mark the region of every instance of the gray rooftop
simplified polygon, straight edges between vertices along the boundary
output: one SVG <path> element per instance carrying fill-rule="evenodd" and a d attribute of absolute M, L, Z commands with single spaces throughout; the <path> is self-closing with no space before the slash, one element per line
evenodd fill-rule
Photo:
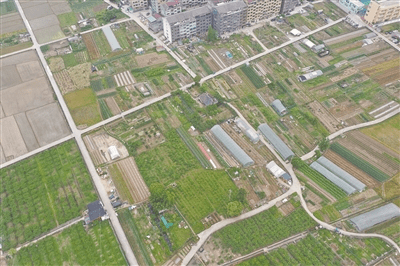
<path fill-rule="evenodd" d="M 246 5 L 243 1 L 239 0 L 241 1 L 236 1 L 224 3 L 218 5 L 213 7 L 216 10 L 221 14 L 237 11 L 237 10 L 242 9 L 246 7 Z"/>
<path fill-rule="evenodd" d="M 105 215 L 106 213 L 101 202 L 98 199 L 97 201 L 90 203 L 87 206 L 89 217 L 90 221 L 93 221 Z"/>
<path fill-rule="evenodd" d="M 286 111 L 286 108 L 285 107 L 279 99 L 275 99 L 277 100 L 274 100 L 271 104 L 276 110 L 280 115 L 281 113 Z"/>
<path fill-rule="evenodd" d="M 333 173 L 359 191 L 363 191 L 366 187 L 366 185 L 344 170 L 323 156 L 322 156 L 316 161 Z"/>
<path fill-rule="evenodd" d="M 356 227 L 358 231 L 364 231 L 364 230 L 372 227 L 373 226 L 391 219 L 400 216 L 400 208 L 393 203 L 389 203 L 389 204 L 383 206 L 375 209 L 366 213 L 362 214 L 351 219 L 350 220 Z"/>
<path fill-rule="evenodd" d="M 121 47 L 119 43 L 111 29 L 110 26 L 105 26 L 107 27 L 102 28 L 103 31 L 111 48 L 112 52 L 113 51 L 121 50 Z"/>
<path fill-rule="evenodd" d="M 274 147 L 284 160 L 286 160 L 293 156 L 294 156 L 294 154 L 289 148 L 267 124 L 261 124 L 258 128 L 260 131 L 264 136 Z"/>
<path fill-rule="evenodd" d="M 254 162 L 243 150 L 219 125 L 215 125 L 215 126 L 211 128 L 211 131 L 215 137 L 219 140 L 232 155 L 237 161 L 245 167 L 249 166 L 254 164 Z"/>
<path fill-rule="evenodd" d="M 356 190 L 356 189 L 340 178 L 323 166 L 317 162 L 315 161 L 309 166 L 321 174 L 340 188 L 349 195 L 357 191 Z"/>
<path fill-rule="evenodd" d="M 197 16 L 201 16 L 211 12 L 208 6 L 204 6 L 199 8 L 180 13 L 164 18 L 165 19 L 171 24 L 178 22 L 184 21 L 189 19 L 193 19 Z"/>

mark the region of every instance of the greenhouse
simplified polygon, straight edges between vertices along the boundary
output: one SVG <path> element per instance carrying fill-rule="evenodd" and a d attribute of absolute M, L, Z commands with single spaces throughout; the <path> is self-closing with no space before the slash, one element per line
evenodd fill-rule
<path fill-rule="evenodd" d="M 219 125 L 215 125 L 215 126 L 211 128 L 211 131 L 216 138 L 232 155 L 237 161 L 245 167 L 249 166 L 254 164 L 254 162 L 243 150 Z"/>
<path fill-rule="evenodd" d="M 317 162 L 314 162 L 309 166 L 321 174 L 336 185 L 337 186 L 347 193 L 348 195 L 353 193 L 356 192 L 356 189 L 340 178 L 331 172 L 323 166 Z"/>
<path fill-rule="evenodd" d="M 400 208 L 393 203 L 388 204 L 368 212 L 355 217 L 349 220 L 356 226 L 356 227 L 358 231 L 363 231 L 373 226 L 391 219 L 400 216 Z"/>
<path fill-rule="evenodd" d="M 355 188 L 360 192 L 364 190 L 366 187 L 366 185 L 344 170 L 323 156 L 322 156 L 316 161 L 320 164 L 339 177 L 343 180 L 345 181 Z"/>
<path fill-rule="evenodd" d="M 289 148 L 276 134 L 267 124 L 261 124 L 258 128 L 260 131 L 268 141 L 270 143 L 271 143 L 284 160 L 287 160 L 294 156 L 294 154 Z"/>

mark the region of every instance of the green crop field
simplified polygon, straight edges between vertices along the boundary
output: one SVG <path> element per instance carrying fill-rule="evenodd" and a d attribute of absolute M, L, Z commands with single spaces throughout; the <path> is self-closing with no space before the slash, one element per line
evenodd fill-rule
<path fill-rule="evenodd" d="M 345 192 L 329 180 L 319 173 L 307 165 L 303 165 L 299 170 L 305 175 L 313 181 L 319 186 L 325 190 L 334 197 L 338 200 L 347 196 Z"/>
<path fill-rule="evenodd" d="M 253 84 L 257 89 L 259 89 L 265 86 L 267 86 L 266 85 L 260 76 L 256 73 L 254 69 L 250 66 L 243 65 L 241 68 L 240 66 L 240 68 Z"/>
<path fill-rule="evenodd" d="M 281 214 L 276 206 L 245 220 L 227 226 L 215 233 L 215 237 L 221 239 L 223 247 L 231 249 L 233 253 L 247 254 L 257 249 L 279 241 L 297 233 L 310 229 L 316 225 L 315 221 L 301 208 L 298 208 L 287 216 Z"/>
<path fill-rule="evenodd" d="M 67 27 L 72 25 L 77 24 L 77 20 L 76 16 L 74 12 L 71 12 L 67 13 L 61 14 L 57 16 L 60 23 L 60 27 L 62 28 Z"/>
<path fill-rule="evenodd" d="M 74 120 L 77 125 L 92 125 L 96 123 L 101 121 L 101 116 L 98 105 L 97 101 L 96 96 L 93 91 L 89 87 L 84 89 L 78 90 L 65 94 L 64 98 Z"/>
<path fill-rule="evenodd" d="M 390 176 L 384 173 L 380 170 L 366 161 L 361 158 L 353 153 L 349 150 L 338 143 L 336 142 L 331 145 L 331 150 L 335 152 L 351 163 L 363 171 L 371 176 L 375 179 L 380 182 L 383 182 L 390 178 Z"/>
<path fill-rule="evenodd" d="M 0 188 L 1 202 L 1 228 L 3 249 L 6 250 L 31 240 L 41 234 L 80 215 L 85 208 L 87 204 L 97 199 L 88 172 L 75 142 L 69 141 L 55 148 L 50 149 L 6 168 L 0 170 L 1 184 Z"/>
<path fill-rule="evenodd" d="M 367 260 L 369 262 L 388 251 L 392 248 L 388 247 L 383 240 L 376 238 L 372 238 L 360 240 L 346 237 L 341 237 L 327 230 L 320 230 L 316 234 L 310 235 L 294 244 L 287 245 L 287 248 L 280 248 L 263 255 L 258 256 L 238 264 L 241 266 L 254 266 L 285 265 L 342 265 L 346 264 L 357 265 L 365 265 Z M 335 253 L 331 247 L 335 245 L 335 250 L 338 249 Z"/>
<path fill-rule="evenodd" d="M 98 101 L 99 103 L 101 114 L 104 120 L 109 118 L 113 116 L 110 109 L 109 108 L 107 104 L 104 99 L 99 99 Z"/>
<path fill-rule="evenodd" d="M 184 142 L 188 147 L 196 158 L 197 158 L 202 166 L 207 169 L 212 168 L 211 164 L 207 159 L 193 140 L 187 132 L 181 127 L 180 127 L 176 129 L 178 131 L 177 132 Z"/>
<path fill-rule="evenodd" d="M 152 183 L 157 182 L 167 185 L 177 180 L 188 171 L 201 167 L 200 165 L 189 149 L 184 143 L 174 129 L 171 129 L 164 133 L 166 138 L 166 142 L 151 150 L 142 153 L 135 158 L 137 164 L 140 172 L 149 188 Z"/>
<path fill-rule="evenodd" d="M 87 232 L 81 223 L 72 226 L 53 236 L 46 237 L 33 245 L 23 248 L 15 255 L 8 265 L 39 265 L 37 266 L 46 265 L 127 265 L 124 257 L 121 251 L 112 229 L 108 221 L 94 223 Z"/>
<path fill-rule="evenodd" d="M 199 232 L 205 229 L 200 220 L 216 210 L 219 214 L 226 215 L 226 206 L 231 201 L 236 200 L 238 189 L 225 171 L 221 170 L 196 170 L 190 172 L 183 178 L 177 182 L 177 187 L 172 190 L 175 195 L 177 204 L 180 210 L 188 221 L 192 226 L 195 232 Z"/>
<path fill-rule="evenodd" d="M 206 73 L 208 75 L 213 74 L 213 71 L 212 70 L 204 60 L 204 59 L 199 56 L 196 56 L 196 58 Z"/>

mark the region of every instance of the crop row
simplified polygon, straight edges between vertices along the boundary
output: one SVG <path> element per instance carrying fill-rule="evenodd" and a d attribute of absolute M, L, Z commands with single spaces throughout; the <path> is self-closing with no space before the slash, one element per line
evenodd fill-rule
<path fill-rule="evenodd" d="M 265 86 L 267 86 L 266 85 L 259 75 L 258 75 L 252 67 L 244 65 L 240 68 L 253 84 L 257 89 L 259 89 Z"/>
<path fill-rule="evenodd" d="M 275 206 L 261 213 L 250 218 L 225 227 L 214 235 L 221 240 L 223 247 L 231 249 L 233 253 L 247 254 L 257 249 L 268 245 L 286 238 L 292 235 L 309 229 L 316 225 L 315 221 L 301 208 L 298 208 L 288 215 L 283 217 L 278 208 Z"/>
<path fill-rule="evenodd" d="M 319 186 L 325 190 L 334 197 L 339 200 L 340 199 L 346 197 L 346 193 L 332 182 L 316 171 L 309 166 L 307 165 L 303 165 L 299 170 L 318 185 Z"/>
<path fill-rule="evenodd" d="M 363 159 L 356 155 L 352 152 L 338 143 L 336 142 L 331 145 L 331 149 L 338 154 L 357 167 L 375 179 L 380 182 L 383 182 L 390 178 L 390 176 L 384 173 L 380 170 Z"/>
<path fill-rule="evenodd" d="M 104 99 L 99 99 L 98 101 L 99 103 L 101 114 L 103 118 L 103 119 L 107 119 L 113 116 L 110 109 L 109 108 L 107 104 Z"/>
<path fill-rule="evenodd" d="M 204 168 L 209 169 L 212 167 L 210 163 L 205 157 L 196 144 L 191 138 L 185 130 L 181 127 L 180 127 L 176 129 L 178 131 L 177 132 L 184 142 L 188 147 L 196 158 L 198 159 L 200 163 Z"/>

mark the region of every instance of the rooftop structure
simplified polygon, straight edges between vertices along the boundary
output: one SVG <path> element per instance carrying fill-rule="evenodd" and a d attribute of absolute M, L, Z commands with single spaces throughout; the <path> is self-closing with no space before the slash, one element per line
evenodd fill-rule
<path fill-rule="evenodd" d="M 308 48 L 312 49 L 315 45 L 314 43 L 307 39 L 303 39 L 302 41 Z"/>
<path fill-rule="evenodd" d="M 258 133 L 246 123 L 243 119 L 239 118 L 236 118 L 235 121 L 236 124 L 242 131 L 253 143 L 257 143 L 259 140 L 260 139 Z"/>
<path fill-rule="evenodd" d="M 292 11 L 293 11 L 296 6 L 300 5 L 300 1 L 298 0 L 282 0 L 281 8 L 280 9 L 280 13 L 282 14 L 286 14 Z"/>
<path fill-rule="evenodd" d="M 320 45 L 315 45 L 312 49 L 314 52 L 318 53 L 325 49 L 325 45 L 323 44 L 318 44 Z"/>
<path fill-rule="evenodd" d="M 363 3 L 358 0 L 339 0 L 339 3 L 346 8 L 349 12 L 350 13 L 356 14 L 361 12 L 364 10 L 365 6 Z"/>
<path fill-rule="evenodd" d="M 111 158 L 111 160 L 114 160 L 120 157 L 120 155 L 116 147 L 117 146 L 111 146 L 108 148 L 108 152 Z"/>
<path fill-rule="evenodd" d="M 106 212 L 104 209 L 102 202 L 99 200 L 96 201 L 91 203 L 90 202 L 87 206 L 89 218 L 89 223 L 98 219 L 102 219 L 105 215 L 106 217 Z"/>
<path fill-rule="evenodd" d="M 366 213 L 362 214 L 351 219 L 350 220 L 356 227 L 358 231 L 363 231 L 373 226 L 381 223 L 396 217 L 400 217 L 400 208 L 398 207 L 393 203 L 389 203 L 389 204 L 383 206 L 375 209 Z"/>
<path fill-rule="evenodd" d="M 301 32 L 300 31 L 296 29 L 292 29 L 290 32 L 290 34 L 294 35 L 295 36 L 300 36 L 301 34 Z"/>
<path fill-rule="evenodd" d="M 121 50 L 121 47 L 113 32 L 110 27 L 111 26 L 105 26 L 107 27 L 103 27 L 102 29 L 105 35 L 110 46 L 112 51 L 116 51 Z"/>
<path fill-rule="evenodd" d="M 322 156 L 316 161 L 320 164 L 326 168 L 333 173 L 356 189 L 360 192 L 364 190 L 366 187 L 366 185 L 335 164 L 328 159 L 323 156 Z"/>
<path fill-rule="evenodd" d="M 373 24 L 396 19 L 400 18 L 400 2 L 397 0 L 380 1 L 372 0 L 368 6 L 364 19 L 369 23 Z"/>
<path fill-rule="evenodd" d="M 324 73 L 320 70 L 315 70 L 317 71 L 314 71 L 310 73 L 304 74 L 299 76 L 298 79 L 300 82 L 304 82 L 315 78 L 320 76 Z"/>
<path fill-rule="evenodd" d="M 203 93 L 199 95 L 199 100 L 203 105 L 207 106 L 212 105 L 218 103 L 218 100 L 211 96 L 211 95 L 207 93 Z"/>
<path fill-rule="evenodd" d="M 261 124 L 258 128 L 263 135 L 268 141 L 268 142 L 272 144 L 277 151 L 284 160 L 287 160 L 294 156 L 294 154 L 290 149 L 267 124 Z"/>
<path fill-rule="evenodd" d="M 227 32 L 232 32 L 242 28 L 246 24 L 247 8 L 246 4 L 241 0 L 237 0 L 239 1 L 235 1 L 224 3 L 218 4 L 212 8 L 213 16 L 212 25 L 215 30 L 217 30 L 218 34 L 221 35 Z"/>
<path fill-rule="evenodd" d="M 231 154 L 239 163 L 245 167 L 250 166 L 254 164 L 254 162 L 243 150 L 219 125 L 215 125 L 215 126 L 211 128 L 211 131 L 216 138 Z"/>
<path fill-rule="evenodd" d="M 281 168 L 273 161 L 270 161 L 266 166 L 267 170 L 275 177 L 278 178 L 285 174 L 286 172 Z"/>
<path fill-rule="evenodd" d="M 323 166 L 317 162 L 315 161 L 309 166 L 321 174 L 333 183 L 340 188 L 349 195 L 357 191 L 356 190 L 356 189 L 343 180 Z"/>
<path fill-rule="evenodd" d="M 279 99 L 277 99 L 273 101 L 271 105 L 277 113 L 281 116 L 285 115 L 287 113 L 287 109 L 286 108 Z"/>

